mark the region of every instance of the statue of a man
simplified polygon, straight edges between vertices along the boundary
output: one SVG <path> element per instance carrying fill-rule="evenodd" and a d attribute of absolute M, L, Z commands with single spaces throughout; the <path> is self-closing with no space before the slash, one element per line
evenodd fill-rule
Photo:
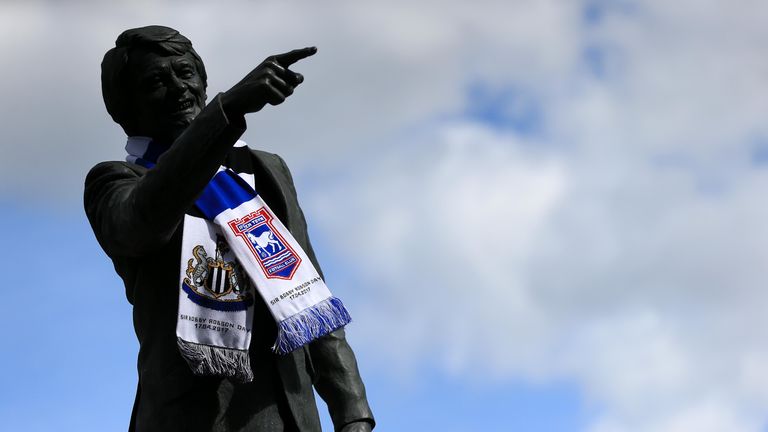
<path fill-rule="evenodd" d="M 317 51 L 313 46 L 269 57 L 229 90 L 216 96 L 206 105 L 206 72 L 202 61 L 188 39 L 169 27 L 151 26 L 124 31 L 102 62 L 102 91 L 108 112 L 128 135 L 127 162 L 102 162 L 89 171 L 85 184 L 85 209 L 95 235 L 124 283 L 128 300 L 133 306 L 133 322 L 140 345 L 138 360 L 139 382 L 129 430 L 135 431 L 317 431 L 321 428 L 312 388 L 326 401 L 336 431 L 371 431 L 374 423 L 353 353 L 342 329 L 348 318 L 342 304 L 328 292 L 308 237 L 306 224 L 288 168 L 279 156 L 248 148 L 239 139 L 246 129 L 245 115 L 283 102 L 304 79 L 288 67 Z"/>

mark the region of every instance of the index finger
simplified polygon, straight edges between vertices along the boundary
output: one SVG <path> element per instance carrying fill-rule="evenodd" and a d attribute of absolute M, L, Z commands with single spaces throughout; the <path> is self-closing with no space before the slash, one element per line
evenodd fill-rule
<path fill-rule="evenodd" d="M 275 55 L 274 58 L 277 63 L 286 68 L 298 61 L 304 58 L 314 55 L 317 51 L 317 47 L 307 47 L 305 48 L 297 49 L 281 54 Z"/>

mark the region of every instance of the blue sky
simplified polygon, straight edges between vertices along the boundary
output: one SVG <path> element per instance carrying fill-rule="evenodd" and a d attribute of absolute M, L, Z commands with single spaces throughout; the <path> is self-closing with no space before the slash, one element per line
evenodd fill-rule
<path fill-rule="evenodd" d="M 357 354 L 380 430 L 653 432 L 762 431 L 768 422 L 768 294 L 768 227 L 766 152 L 768 97 L 768 58 L 765 54 L 767 6 L 759 1 L 642 1 L 490 0 L 482 2 L 328 2 L 324 3 L 230 2 L 226 8 L 199 2 L 5 2 L 0 5 L 0 91 L 6 103 L 0 105 L 0 217 L 8 240 L 0 256 L 7 289 L 0 310 L 6 336 L 0 368 L 0 424 L 10 430 L 125 430 L 133 398 L 137 345 L 121 283 L 91 234 L 80 204 L 86 170 L 99 161 L 122 159 L 124 136 L 102 108 L 98 64 L 121 30 L 148 24 L 166 24 L 190 37 L 207 65 L 210 96 L 228 88 L 269 54 L 317 44 L 319 54 L 296 65 L 307 81 L 286 104 L 250 116 L 244 140 L 252 146 L 281 154 L 292 168 L 313 241 L 331 289 L 349 304 L 354 320 L 347 333 Z"/>

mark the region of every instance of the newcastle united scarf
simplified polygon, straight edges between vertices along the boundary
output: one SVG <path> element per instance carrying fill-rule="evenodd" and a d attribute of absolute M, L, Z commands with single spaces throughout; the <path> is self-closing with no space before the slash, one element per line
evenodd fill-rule
<path fill-rule="evenodd" d="M 253 175 L 235 171 L 239 161 L 251 159 L 250 150 L 239 140 L 230 151 L 224 163 L 199 196 L 194 206 L 184 217 L 179 289 L 179 303 L 176 332 L 179 349 L 195 374 L 225 376 L 243 382 L 252 380 L 248 351 L 251 336 L 255 295 L 260 295 L 277 323 L 278 335 L 272 350 L 283 355 L 347 324 L 351 320 L 341 301 L 332 295 L 302 248 L 255 190 Z M 130 137 L 126 146 L 127 161 L 151 168 L 166 148 L 143 137 Z"/>

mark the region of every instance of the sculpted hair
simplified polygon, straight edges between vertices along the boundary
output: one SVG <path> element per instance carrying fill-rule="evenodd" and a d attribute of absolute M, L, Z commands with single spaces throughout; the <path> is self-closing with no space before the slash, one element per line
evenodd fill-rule
<path fill-rule="evenodd" d="M 172 28 L 161 26 L 147 26 L 127 30 L 120 34 L 115 43 L 115 47 L 110 49 L 105 55 L 101 64 L 101 75 L 102 93 L 107 111 L 116 123 L 120 124 L 125 130 L 132 119 L 129 101 L 130 82 L 128 80 L 127 71 L 131 52 L 137 49 L 143 49 L 152 51 L 165 55 L 182 55 L 188 52 L 192 55 L 195 65 L 205 87 L 207 87 L 207 75 L 202 60 L 193 48 L 191 41 Z"/>

